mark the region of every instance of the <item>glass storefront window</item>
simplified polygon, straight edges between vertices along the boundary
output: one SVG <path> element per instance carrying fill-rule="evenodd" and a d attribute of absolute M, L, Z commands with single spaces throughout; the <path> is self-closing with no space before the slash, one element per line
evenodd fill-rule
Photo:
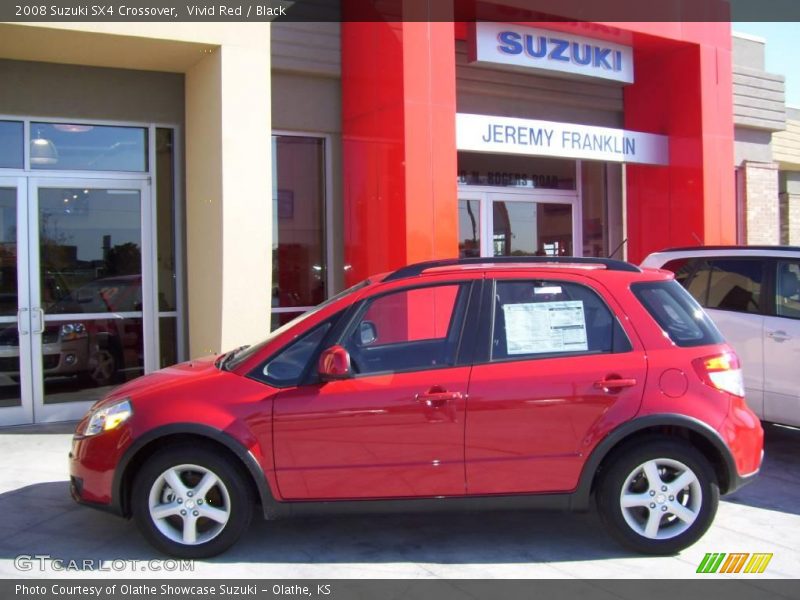
<path fill-rule="evenodd" d="M 23 168 L 24 131 L 22 122 L 10 121 L 0 121 L 0 168 Z"/>
<path fill-rule="evenodd" d="M 327 279 L 325 240 L 325 181 L 324 176 L 325 140 L 321 138 L 281 135 L 275 135 L 273 139 L 273 238 L 272 299 L 273 309 L 283 309 L 273 313 L 273 327 L 290 319 L 325 300 Z"/>
<path fill-rule="evenodd" d="M 142 127 L 105 126 L 86 124 L 53 123 L 32 122 L 30 126 L 30 165 L 32 169 L 114 171 L 141 172 L 147 171 L 147 129 Z"/>

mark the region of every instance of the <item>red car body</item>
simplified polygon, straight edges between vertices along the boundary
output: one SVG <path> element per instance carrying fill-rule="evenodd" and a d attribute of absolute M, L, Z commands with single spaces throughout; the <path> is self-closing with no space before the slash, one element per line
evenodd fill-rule
<path fill-rule="evenodd" d="M 319 509 L 363 510 L 382 505 L 405 509 L 423 498 L 434 504 L 460 499 L 463 506 L 494 505 L 588 509 L 597 474 L 616 448 L 649 436 L 680 439 L 698 450 L 713 467 L 721 494 L 732 492 L 759 471 L 762 455 L 762 426 L 741 397 L 710 386 L 697 371 L 697 360 L 733 352 L 725 343 L 678 348 L 632 290 L 636 283 L 670 281 L 672 274 L 663 271 L 613 268 L 616 261 L 569 260 L 505 263 L 484 260 L 436 263 L 381 276 L 294 323 L 226 371 L 215 356 L 176 365 L 124 384 L 99 403 L 94 410 L 128 397 L 134 413 L 122 426 L 93 436 L 83 436 L 89 415 L 79 424 L 70 455 L 73 496 L 79 501 L 130 516 L 133 478 L 154 453 L 180 440 L 207 443 L 228 454 L 248 474 L 266 518 Z M 432 369 L 336 379 L 276 388 L 249 375 L 268 358 L 336 314 L 348 314 L 366 300 L 397 290 L 455 282 L 468 287 L 469 295 L 459 347 L 468 349 L 452 364 Z M 593 290 L 610 309 L 631 345 L 626 351 L 492 362 L 481 353 L 490 336 L 494 281 L 528 281 L 534 279 L 571 283 Z"/>

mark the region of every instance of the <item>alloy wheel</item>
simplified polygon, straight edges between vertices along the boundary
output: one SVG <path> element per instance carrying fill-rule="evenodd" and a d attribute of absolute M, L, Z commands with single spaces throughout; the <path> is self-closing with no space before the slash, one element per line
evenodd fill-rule
<path fill-rule="evenodd" d="M 702 489 L 697 475 L 685 464 L 677 460 L 666 458 L 657 458 L 646 461 L 635 468 L 627 477 L 622 487 L 619 499 L 622 515 L 626 523 L 638 534 L 649 539 L 660 540 L 673 538 L 688 530 L 697 519 L 702 506 Z"/>
<path fill-rule="evenodd" d="M 223 481 L 212 471 L 202 466 L 191 464 L 182 464 L 166 469 L 152 484 L 148 498 L 149 515 L 157 529 L 171 541 L 185 545 L 194 545 L 203 544 L 217 537 L 224 529 L 230 517 L 231 501 L 229 492 Z"/>

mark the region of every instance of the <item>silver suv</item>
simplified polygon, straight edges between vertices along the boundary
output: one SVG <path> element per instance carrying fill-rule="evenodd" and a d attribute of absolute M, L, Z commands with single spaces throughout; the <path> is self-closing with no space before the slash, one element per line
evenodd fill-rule
<path fill-rule="evenodd" d="M 661 268 L 674 272 L 678 282 L 690 292 L 706 310 L 741 359 L 748 404 L 762 420 L 800 427 L 800 377 L 797 370 L 800 360 L 800 247 L 778 246 L 705 246 L 699 247 L 669 249 L 649 255 L 642 263 L 642 267 Z"/>

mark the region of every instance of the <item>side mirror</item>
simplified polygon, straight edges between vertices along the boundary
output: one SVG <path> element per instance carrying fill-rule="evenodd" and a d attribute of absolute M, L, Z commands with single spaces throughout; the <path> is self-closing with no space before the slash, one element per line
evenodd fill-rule
<path fill-rule="evenodd" d="M 346 349 L 339 345 L 335 345 L 322 352 L 318 365 L 318 373 L 321 381 L 328 381 L 346 379 L 352 375 L 350 356 Z"/>
<path fill-rule="evenodd" d="M 373 322 L 369 321 L 363 321 L 359 327 L 359 344 L 362 346 L 366 346 L 371 344 L 377 340 L 377 329 Z"/>

